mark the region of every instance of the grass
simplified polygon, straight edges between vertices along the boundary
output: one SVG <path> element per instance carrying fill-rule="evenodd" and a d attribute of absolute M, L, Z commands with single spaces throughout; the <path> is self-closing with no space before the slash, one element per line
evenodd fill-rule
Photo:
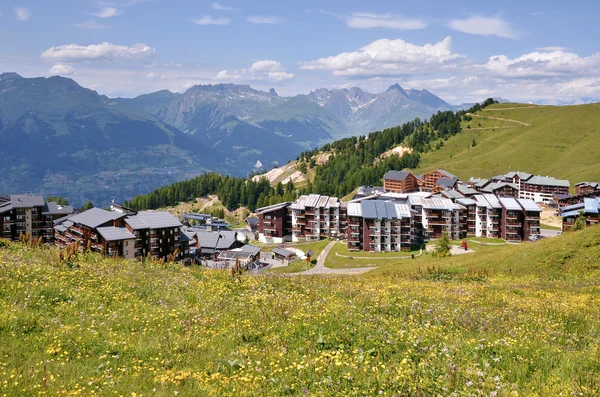
<path fill-rule="evenodd" d="M 537 243 L 498 247 L 493 251 L 436 261 L 409 275 L 381 268 L 360 277 L 283 277 L 242 275 L 233 279 L 230 273 L 169 264 L 128 262 L 84 254 L 71 267 L 61 263 L 57 249 L 32 249 L 14 243 L 0 250 L 0 395 L 144 395 L 167 396 L 375 395 L 544 396 L 573 395 L 591 396 L 600 394 L 600 288 L 600 226 Z"/>
<path fill-rule="evenodd" d="M 541 229 L 554 230 L 558 231 L 562 231 L 562 228 L 560 227 L 555 226 L 542 223 L 540 225 Z"/>
<path fill-rule="evenodd" d="M 325 267 L 338 269 L 345 268 L 351 268 L 375 266 L 379 266 L 387 264 L 408 261 L 414 261 L 410 259 L 411 255 L 419 255 L 419 248 L 414 246 L 412 251 L 408 252 L 392 252 L 374 253 L 350 251 L 345 243 L 338 243 L 330 251 L 325 262 Z M 342 257 L 335 254 L 343 255 Z"/>
<path fill-rule="evenodd" d="M 296 273 L 301 272 L 312 269 L 314 266 L 314 264 L 308 263 L 304 260 L 297 260 L 287 266 L 268 269 L 266 273 L 281 274 Z"/>
<path fill-rule="evenodd" d="M 520 106 L 516 104 L 498 104 L 479 112 L 478 115 L 517 120 L 531 125 L 525 126 L 514 123 L 473 117 L 472 121 L 462 123 L 463 132 L 455 137 L 450 138 L 440 150 L 423 154 L 421 163 L 417 172 L 423 172 L 438 168 L 444 168 L 463 179 L 471 177 L 489 177 L 509 171 L 526 171 L 532 173 L 570 179 L 572 183 L 584 180 L 600 180 L 600 164 L 597 160 L 600 156 L 600 148 L 595 143 L 600 141 L 600 104 L 592 104 L 572 106 Z M 490 110 L 515 107 L 522 108 L 514 110 Z M 474 130 L 479 125 L 492 129 Z M 470 147 L 474 138 L 478 144 L 474 147 Z M 467 124 L 471 125 L 472 129 L 466 129 Z"/>

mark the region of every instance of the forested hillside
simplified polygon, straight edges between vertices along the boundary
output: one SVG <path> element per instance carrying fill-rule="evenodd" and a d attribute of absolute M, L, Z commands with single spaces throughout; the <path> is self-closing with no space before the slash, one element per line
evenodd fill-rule
<path fill-rule="evenodd" d="M 491 98 L 465 111 L 451 111 L 439 112 L 428 121 L 417 119 L 399 126 L 371 133 L 366 136 L 346 138 L 325 145 L 321 148 L 301 153 L 298 159 L 298 169 L 306 172 L 307 168 L 314 168 L 314 179 L 298 190 L 291 182 L 285 185 L 279 183 L 273 188 L 266 179 L 256 180 L 223 176 L 213 173 L 205 174 L 190 180 L 179 182 L 158 189 L 146 195 L 137 196 L 130 201 L 126 201 L 124 205 L 137 209 L 153 209 L 177 204 L 182 201 L 187 201 L 210 194 L 217 194 L 227 208 L 234 209 L 243 205 L 253 210 L 264 205 L 295 199 L 296 194 L 317 193 L 342 197 L 361 185 L 378 184 L 386 171 L 392 169 L 415 168 L 419 166 L 421 154 L 444 146 L 444 141 L 461 132 L 461 122 L 466 113 L 475 112 L 496 102 Z M 379 158 L 383 153 L 398 145 L 412 148 L 412 153 L 401 156 L 394 155 L 384 158 Z M 331 154 L 328 161 L 323 164 L 316 165 L 315 156 L 325 152 Z"/>

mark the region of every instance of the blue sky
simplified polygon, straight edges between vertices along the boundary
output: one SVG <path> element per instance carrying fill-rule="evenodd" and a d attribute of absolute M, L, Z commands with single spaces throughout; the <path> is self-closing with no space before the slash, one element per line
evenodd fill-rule
<path fill-rule="evenodd" d="M 162 89 L 182 91 L 194 84 L 238 83 L 262 89 L 273 87 L 282 95 L 305 94 L 314 89 L 358 86 L 372 92 L 380 92 L 396 82 L 406 88 L 428 89 L 451 103 L 479 101 L 489 96 L 500 96 L 519 101 L 581 101 L 600 98 L 600 56 L 597 39 L 600 28 L 596 20 L 600 12 L 600 1 L 581 1 L 573 5 L 560 1 L 508 1 L 500 2 L 464 1 L 459 5 L 446 1 L 275 1 L 99 0 L 21 1 L 3 0 L 0 4 L 0 71 L 16 71 L 25 77 L 62 75 L 109 96 L 133 96 Z"/>

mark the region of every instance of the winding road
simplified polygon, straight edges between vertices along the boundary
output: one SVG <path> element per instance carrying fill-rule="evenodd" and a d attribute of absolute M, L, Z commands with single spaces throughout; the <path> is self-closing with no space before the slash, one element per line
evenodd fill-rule
<path fill-rule="evenodd" d="M 330 274 L 337 275 L 341 274 L 346 275 L 353 275 L 365 273 L 369 271 L 374 269 L 375 267 L 350 268 L 344 269 L 333 269 L 325 267 L 324 264 L 325 260 L 331 249 L 337 242 L 336 241 L 332 241 L 325 247 L 318 257 L 316 265 L 311 269 L 303 272 L 295 273 L 293 275 L 307 275 Z"/>

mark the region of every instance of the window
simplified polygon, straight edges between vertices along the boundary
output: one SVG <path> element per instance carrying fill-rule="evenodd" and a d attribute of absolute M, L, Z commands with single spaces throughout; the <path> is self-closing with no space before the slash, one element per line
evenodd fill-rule
<path fill-rule="evenodd" d="M 163 237 L 165 235 L 165 231 L 163 229 L 162 233 Z"/>
<path fill-rule="evenodd" d="M 128 254 L 128 250 L 125 250 L 125 251 L 124 255 L 127 256 Z"/>
<path fill-rule="evenodd" d="M 125 241 L 125 246 L 128 246 L 128 241 Z"/>

